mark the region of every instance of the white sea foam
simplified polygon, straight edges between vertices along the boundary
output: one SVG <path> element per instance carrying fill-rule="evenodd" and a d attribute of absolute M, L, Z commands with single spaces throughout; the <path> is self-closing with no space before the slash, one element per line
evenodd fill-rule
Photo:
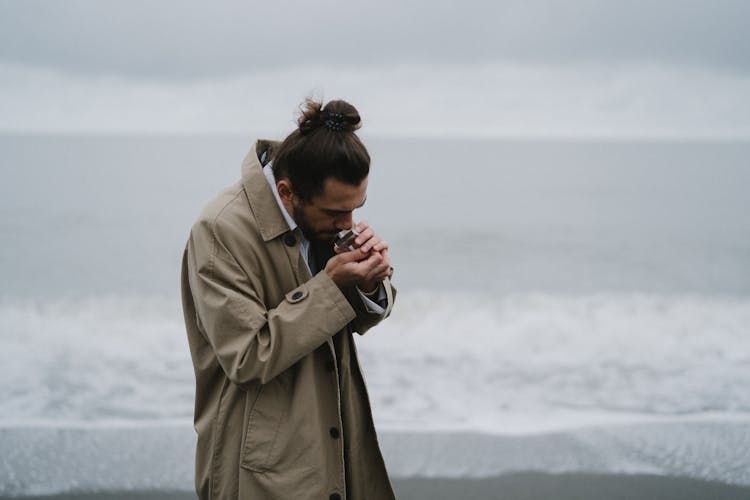
<path fill-rule="evenodd" d="M 532 294 L 496 296 L 476 296 L 422 292 L 401 297 L 392 319 L 360 342 L 360 352 L 372 390 L 374 408 L 383 426 L 417 428 L 428 423 L 494 432 L 510 428 L 525 430 L 536 427 L 574 426 L 579 416 L 582 424 L 627 419 L 629 415 L 669 415 L 707 412 L 742 413 L 750 410 L 750 397 L 744 389 L 750 382 L 750 301 L 743 299 L 610 294 L 579 296 Z"/>
<path fill-rule="evenodd" d="M 600 294 L 581 296 L 541 294 L 484 295 L 411 291 L 399 294 L 392 317 L 357 340 L 378 426 L 391 430 L 474 430 L 497 433 L 524 433 L 602 424 L 608 425 L 686 415 L 729 416 L 750 413 L 750 396 L 745 389 L 750 383 L 750 299 L 690 296 L 672 297 L 635 294 Z M 194 392 L 192 368 L 178 298 L 150 296 L 0 303 L 0 330 L 4 339 L 0 359 L 0 425 L 8 427 L 24 422 L 42 426 L 47 422 L 62 421 L 94 426 L 114 422 L 190 421 Z"/>
<path fill-rule="evenodd" d="M 399 293 L 392 317 L 357 340 L 388 468 L 394 477 L 481 477 L 517 471 L 639 473 L 670 474 L 750 485 L 747 448 L 750 398 L 743 389 L 750 383 L 750 299 L 626 294 L 581 295 L 440 293 L 423 291 Z M 193 375 L 178 298 L 158 296 L 124 297 L 115 296 L 73 300 L 0 302 L 0 394 L 0 495 L 28 495 L 82 490 L 191 489 L 195 432 L 190 428 L 193 399 Z"/>
<path fill-rule="evenodd" d="M 4 420 L 35 419 L 71 419 L 90 422 L 105 419 L 138 420 L 190 415 L 193 399 L 193 378 L 188 347 L 178 300 L 161 297 L 98 297 L 79 300 L 54 300 L 41 302 L 3 303 L 0 307 L 0 331 L 3 337 L 3 348 L 0 354 L 3 393 L 9 395 L 0 402 L 0 418 Z"/>

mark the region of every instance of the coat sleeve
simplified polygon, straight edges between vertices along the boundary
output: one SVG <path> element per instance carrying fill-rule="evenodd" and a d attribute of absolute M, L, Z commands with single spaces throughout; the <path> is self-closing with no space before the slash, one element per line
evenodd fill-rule
<path fill-rule="evenodd" d="M 379 314 L 368 311 L 361 298 L 355 288 L 347 289 L 346 294 L 350 302 L 356 313 L 356 317 L 352 323 L 352 330 L 362 335 L 370 329 L 389 316 L 393 306 L 396 295 L 396 288 L 393 286 L 389 275 L 382 283 L 386 290 L 387 303 L 383 314 Z"/>
<path fill-rule="evenodd" d="M 312 279 L 287 293 L 283 301 L 274 308 L 268 310 L 261 299 L 263 292 L 257 289 L 262 281 L 259 276 L 250 278 L 212 230 L 197 230 L 194 226 L 187 247 L 189 285 L 194 299 L 196 314 L 205 338 L 212 348 L 222 369 L 233 383 L 246 387 L 254 383 L 266 383 L 320 346 L 355 318 L 355 312 L 342 292 L 326 273 L 319 273 Z"/>

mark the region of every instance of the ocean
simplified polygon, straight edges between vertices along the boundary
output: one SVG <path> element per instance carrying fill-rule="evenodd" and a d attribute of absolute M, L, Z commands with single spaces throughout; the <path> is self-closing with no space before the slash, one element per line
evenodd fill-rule
<path fill-rule="evenodd" d="M 396 477 L 485 477 L 514 471 L 643 473 L 685 476 L 750 486 L 750 292 L 750 143 L 611 141 L 586 142 L 368 138 L 363 138 L 373 156 L 367 202 L 354 219 L 368 221 L 389 244 L 398 297 L 391 317 L 357 342 L 389 471 Z M 179 299 L 180 259 L 190 226 L 208 200 L 240 176 L 240 164 L 254 138 L 209 136 L 0 136 L 0 447 L 0 496 L 123 489 L 191 489 L 194 437 L 192 419 L 194 381 Z"/>

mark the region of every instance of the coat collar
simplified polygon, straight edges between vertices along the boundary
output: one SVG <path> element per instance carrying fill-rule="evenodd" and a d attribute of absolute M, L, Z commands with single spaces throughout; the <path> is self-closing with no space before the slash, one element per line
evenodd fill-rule
<path fill-rule="evenodd" d="M 242 183 L 246 192 L 253 212 L 257 221 L 260 233 L 264 241 L 268 241 L 290 230 L 289 226 L 285 219 L 263 172 L 259 156 L 271 154 L 272 149 L 280 146 L 279 142 L 260 139 L 252 146 L 242 163 Z"/>

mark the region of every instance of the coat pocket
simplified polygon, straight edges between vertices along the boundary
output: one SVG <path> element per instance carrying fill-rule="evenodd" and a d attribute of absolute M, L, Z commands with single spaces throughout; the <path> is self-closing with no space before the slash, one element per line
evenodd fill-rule
<path fill-rule="evenodd" d="M 242 448 L 242 455 L 240 465 L 244 468 L 258 472 L 265 472 L 279 461 L 280 450 L 277 445 L 280 433 L 286 420 L 289 406 L 288 399 L 288 385 L 284 382 L 289 378 L 283 373 L 260 388 L 254 401 L 247 402 L 252 405 L 245 423 L 246 429 L 245 438 Z"/>

